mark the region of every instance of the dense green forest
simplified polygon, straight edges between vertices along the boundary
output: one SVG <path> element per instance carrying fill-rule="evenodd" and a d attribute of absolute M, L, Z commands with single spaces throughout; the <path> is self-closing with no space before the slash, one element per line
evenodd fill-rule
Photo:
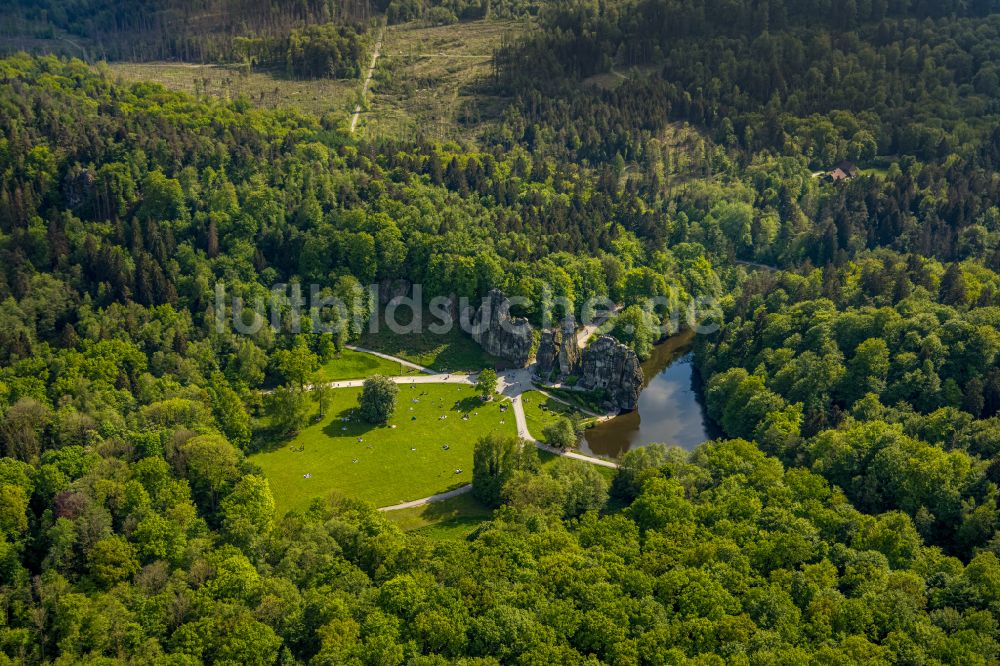
<path fill-rule="evenodd" d="M 478 145 L 437 144 L 420 136 L 376 141 L 346 133 L 335 117 L 253 109 L 246 100 L 195 99 L 152 84 L 118 84 L 100 65 L 20 54 L 0 61 L 0 568 L 0 655 L 9 663 L 621 664 L 992 663 L 1000 656 L 1000 547 L 997 485 L 1000 481 L 1000 13 L 996 2 L 643 0 L 614 2 L 489 3 L 490 12 L 539 13 L 535 30 L 499 48 L 489 86 L 507 100 Z M 645 356 L 670 314 L 641 308 L 648 297 L 718 298 L 723 326 L 697 339 L 697 372 L 709 415 L 725 436 L 688 452 L 658 444 L 626 453 L 612 481 L 567 460 L 542 467 L 534 450 L 494 436 L 477 444 L 474 493 L 497 511 L 464 542 L 405 534 L 372 507 L 344 497 L 318 498 L 305 510 L 277 513 L 274 489 L 248 456 L 307 423 L 314 404 L 306 388 L 320 365 L 362 334 L 357 322 L 372 316 L 364 285 L 402 279 L 423 284 L 426 294 L 479 298 L 495 287 L 533 303 L 519 311 L 538 325 L 544 299 L 607 297 L 627 306 L 611 331 Z M 148 42 L 147 53 L 112 52 L 138 42 L 121 37 L 159 31 L 192 3 L 162 3 L 162 12 L 100 3 L 19 3 L 23 16 L 102 43 L 106 56 L 228 58 L 230 48 L 254 49 L 295 76 L 350 76 L 356 69 L 364 24 L 380 10 L 392 21 L 469 19 L 486 13 L 480 3 L 392 3 L 312 3 L 242 7 L 248 25 L 212 20 L 187 43 Z M 215 328 L 215 288 L 221 282 L 229 294 L 267 302 L 275 283 L 318 283 L 352 307 L 332 333 L 265 327 L 250 337 Z M 839 183 L 817 177 L 845 159 L 857 163 L 862 175 Z M 613 71 L 613 87 L 594 83 Z"/>
<path fill-rule="evenodd" d="M 47 50 L 55 48 L 77 57 L 117 60 L 181 60 L 205 63 L 253 61 L 257 64 L 272 66 L 288 62 L 288 74 L 300 77 L 351 76 L 351 67 L 357 67 L 357 32 L 363 30 L 374 14 L 370 0 L 313 0 L 291 3 L 262 0 L 144 0 L 140 2 L 113 0 L 43 1 L 15 0 L 0 10 L 3 26 L 0 37 L 24 38 L 45 40 Z M 318 68 L 314 62 L 305 67 L 299 64 L 301 49 L 310 50 L 314 52 L 306 57 L 318 60 L 320 48 L 329 57 L 330 52 L 343 52 L 343 59 L 352 58 L 346 67 Z"/>
<path fill-rule="evenodd" d="M 13 0 L 0 9 L 0 38 L 12 39 L 13 50 L 28 45 L 45 52 L 57 52 L 84 58 L 135 61 L 174 60 L 204 63 L 248 63 L 254 66 L 285 69 L 288 75 L 301 78 L 347 78 L 357 75 L 359 33 L 364 33 L 373 21 L 383 19 L 390 25 L 416 21 L 429 25 L 445 25 L 477 19 L 518 18 L 537 14 L 538 0 L 304 0 L 300 2 L 281 2 L 274 0 L 144 0 L 135 3 L 118 0 Z M 316 63 L 323 55 L 330 63 Z M 0 50 L 12 50 L 6 46 L 0 40 Z"/>
<path fill-rule="evenodd" d="M 421 21 L 434 25 L 446 25 L 461 21 L 488 18 L 517 18 L 536 14 L 541 4 L 538 0 L 389 0 L 387 4 L 383 1 L 379 5 L 385 4 L 384 8 L 386 19 L 389 24 L 403 23 L 409 21 Z"/>
<path fill-rule="evenodd" d="M 728 171 L 753 188 L 745 196 L 760 212 L 726 233 L 737 255 L 795 265 L 808 258 L 815 266 L 846 259 L 856 250 L 884 246 L 954 261 L 969 255 L 964 239 L 981 233 L 998 198 L 995 168 L 1000 159 L 998 64 L 1000 60 L 1000 20 L 994 3 L 969 3 L 949 8 L 947 3 L 793 3 L 719 2 L 698 10 L 676 1 L 596 4 L 559 2 L 544 17 L 541 30 L 504 46 L 497 54 L 496 82 L 519 97 L 491 137 L 498 145 L 526 144 L 564 159 L 607 165 L 609 179 L 621 176 L 624 164 L 639 165 L 627 183 L 647 198 L 674 197 L 669 178 L 680 156 L 663 139 L 672 121 L 688 121 L 706 129 L 725 156 L 713 155 L 708 146 L 696 146 L 701 174 Z M 845 158 L 872 167 L 896 165 L 880 178 L 859 178 L 843 191 L 809 192 L 807 175 L 817 170 L 829 170 Z M 611 68 L 643 65 L 611 91 L 593 92 L 578 79 Z"/>

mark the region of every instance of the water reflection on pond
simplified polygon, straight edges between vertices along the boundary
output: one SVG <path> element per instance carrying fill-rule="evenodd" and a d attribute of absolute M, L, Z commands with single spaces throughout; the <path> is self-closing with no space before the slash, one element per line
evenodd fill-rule
<path fill-rule="evenodd" d="M 642 365 L 647 384 L 639 397 L 638 410 L 617 417 L 586 431 L 581 447 L 583 452 L 616 458 L 629 449 L 648 445 L 655 442 L 678 445 L 690 449 L 711 438 L 704 410 L 693 388 L 693 362 L 689 347 L 694 334 L 686 333 L 671 338 L 654 348 L 652 356 Z"/>

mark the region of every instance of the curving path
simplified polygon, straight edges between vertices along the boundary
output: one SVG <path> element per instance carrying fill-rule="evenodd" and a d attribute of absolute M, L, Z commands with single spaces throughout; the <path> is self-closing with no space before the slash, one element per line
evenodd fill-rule
<path fill-rule="evenodd" d="M 536 387 L 534 390 L 547 398 L 568 406 L 588 416 L 592 417 L 600 421 L 609 420 L 615 416 L 611 414 L 600 414 L 592 411 L 584 407 L 570 402 L 562 398 L 552 394 L 547 391 Z"/>
<path fill-rule="evenodd" d="M 737 264 L 768 271 L 773 272 L 777 272 L 781 270 L 778 267 L 766 264 L 750 261 L 737 259 L 733 261 Z"/>
<path fill-rule="evenodd" d="M 612 461 L 589 456 L 576 452 L 547 446 L 533 437 L 528 429 L 522 400 L 520 393 L 512 398 L 513 408 L 517 425 L 518 437 L 533 444 L 538 448 L 558 456 L 569 458 L 612 469 L 616 469 L 620 466 Z"/>
<path fill-rule="evenodd" d="M 623 306 L 617 303 L 611 311 L 605 311 L 591 323 L 581 327 L 577 334 L 577 341 L 578 347 L 582 348 L 586 346 L 587 342 L 592 335 L 611 318 L 621 312 Z"/>
<path fill-rule="evenodd" d="M 379 352 L 369 349 L 353 345 L 345 344 L 345 348 L 356 352 L 369 354 L 387 360 L 397 362 L 404 366 L 417 370 L 424 373 L 433 375 L 438 373 L 431 369 L 408 361 L 404 359 Z"/>
<path fill-rule="evenodd" d="M 471 492 L 473 488 L 472 484 L 468 484 L 458 488 L 442 493 L 419 499 L 390 506 L 381 507 L 377 510 L 383 512 L 388 512 L 419 507 L 449 499 Z"/>

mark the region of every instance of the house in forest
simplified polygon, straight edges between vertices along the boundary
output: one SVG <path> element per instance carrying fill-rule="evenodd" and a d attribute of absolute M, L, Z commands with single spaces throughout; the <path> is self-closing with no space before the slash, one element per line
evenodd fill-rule
<path fill-rule="evenodd" d="M 824 176 L 824 179 L 830 182 L 846 181 L 860 175 L 860 172 L 856 165 L 848 161 L 842 161 Z"/>

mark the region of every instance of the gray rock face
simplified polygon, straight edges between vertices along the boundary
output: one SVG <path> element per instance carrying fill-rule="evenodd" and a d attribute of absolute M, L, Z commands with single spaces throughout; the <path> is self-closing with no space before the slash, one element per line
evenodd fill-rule
<path fill-rule="evenodd" d="M 89 169 L 84 170 L 79 167 L 73 167 L 68 171 L 63 180 L 62 189 L 65 201 L 71 209 L 75 210 L 93 196 L 94 189 L 96 182 L 96 175 Z"/>
<path fill-rule="evenodd" d="M 516 367 L 524 367 L 528 364 L 532 343 L 532 329 L 526 318 L 512 318 L 509 311 L 510 302 L 500 290 L 495 289 L 490 291 L 487 297 L 471 319 L 473 339 L 480 344 L 487 353 L 510 362 Z"/>
<path fill-rule="evenodd" d="M 555 369 L 558 359 L 560 344 L 559 340 L 561 336 L 560 331 L 555 330 L 547 330 L 542 332 L 539 344 L 536 354 L 536 361 L 538 365 L 538 371 L 540 375 L 547 376 Z"/>
<path fill-rule="evenodd" d="M 561 375 L 568 375 L 572 374 L 576 371 L 580 358 L 580 351 L 577 343 L 575 319 L 569 315 L 564 321 L 562 325 L 561 336 L 561 343 L 559 349 L 559 367 Z"/>
<path fill-rule="evenodd" d="M 629 411 L 636 409 L 644 378 L 641 365 L 634 351 L 609 336 L 601 336 L 583 352 L 581 360 L 581 376 L 579 385 L 587 389 L 603 389 L 607 391 L 609 401 L 616 408 Z"/>

